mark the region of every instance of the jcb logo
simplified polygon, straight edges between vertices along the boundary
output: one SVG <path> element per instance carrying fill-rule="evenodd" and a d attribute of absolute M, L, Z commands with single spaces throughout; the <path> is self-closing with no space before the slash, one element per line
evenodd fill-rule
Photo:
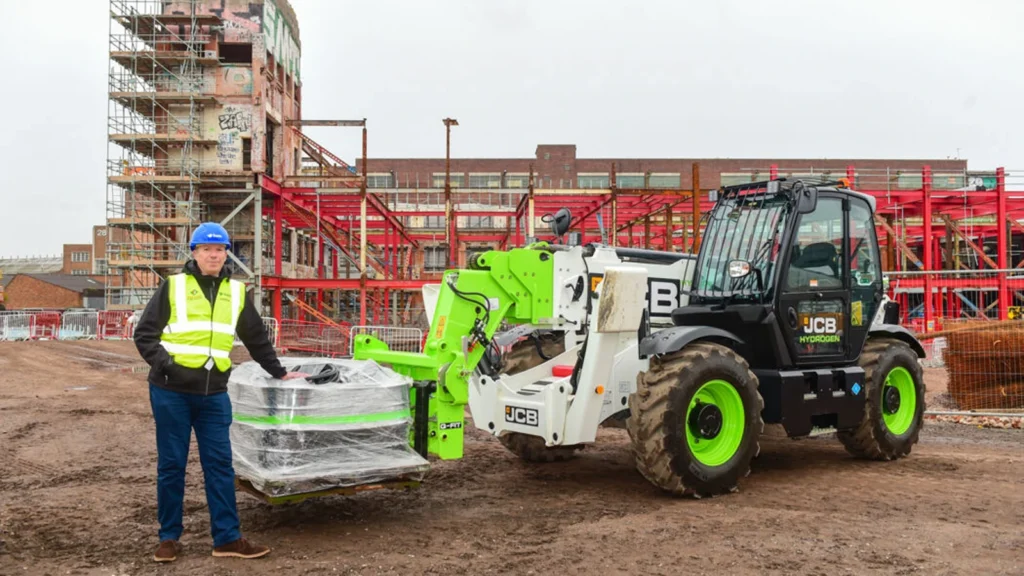
<path fill-rule="evenodd" d="M 535 409 L 525 408 L 507 405 L 505 406 L 505 421 L 508 422 L 528 426 L 538 426 L 539 422 L 539 412 Z"/>
<path fill-rule="evenodd" d="M 837 332 L 837 317 L 817 317 L 805 317 L 803 321 L 803 332 L 806 334 L 833 334 Z"/>

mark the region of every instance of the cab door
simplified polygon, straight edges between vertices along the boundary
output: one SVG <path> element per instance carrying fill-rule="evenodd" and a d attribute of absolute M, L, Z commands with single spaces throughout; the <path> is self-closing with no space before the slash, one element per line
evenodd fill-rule
<path fill-rule="evenodd" d="M 842 363 L 849 355 L 850 340 L 849 311 L 850 302 L 848 260 L 849 233 L 846 200 L 841 196 L 822 193 L 818 198 L 814 211 L 797 216 L 795 228 L 789 236 L 789 247 L 781 280 L 779 285 L 777 313 L 783 334 L 796 367 Z"/>

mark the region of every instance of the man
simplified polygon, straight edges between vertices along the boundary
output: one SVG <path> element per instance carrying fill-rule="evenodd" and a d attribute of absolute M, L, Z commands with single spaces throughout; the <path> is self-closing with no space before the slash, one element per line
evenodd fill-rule
<path fill-rule="evenodd" d="M 213 540 L 213 557 L 259 558 L 271 552 L 268 547 L 254 544 L 242 538 L 235 496 L 234 474 L 229 434 L 233 414 L 226 387 L 231 367 L 230 355 L 236 333 L 256 361 L 273 377 L 286 380 L 309 376 L 302 373 L 287 373 L 279 361 L 258 312 L 246 294 L 244 284 L 230 279 L 225 267 L 230 240 L 227 231 L 217 223 L 202 223 L 193 233 L 190 244 L 193 259 L 186 263 L 183 273 L 168 277 L 147 305 L 136 327 L 134 337 L 138 351 L 151 367 L 148 379 L 151 405 L 155 420 L 158 457 L 157 495 L 160 543 L 153 558 L 158 562 L 172 562 L 180 551 L 186 466 L 191 434 L 194 428 L 203 472 Z"/>

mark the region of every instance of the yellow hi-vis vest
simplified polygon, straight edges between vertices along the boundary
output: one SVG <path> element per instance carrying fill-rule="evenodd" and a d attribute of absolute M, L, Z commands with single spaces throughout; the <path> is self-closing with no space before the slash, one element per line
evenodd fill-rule
<path fill-rule="evenodd" d="M 161 344 L 168 352 L 176 364 L 190 368 L 204 367 L 211 358 L 220 372 L 226 372 L 231 366 L 230 353 L 233 347 L 237 322 L 244 306 L 244 283 L 234 280 L 224 279 L 219 287 L 213 307 L 195 278 L 187 274 L 177 274 L 168 277 L 168 290 L 170 302 L 170 319 L 161 336 Z"/>

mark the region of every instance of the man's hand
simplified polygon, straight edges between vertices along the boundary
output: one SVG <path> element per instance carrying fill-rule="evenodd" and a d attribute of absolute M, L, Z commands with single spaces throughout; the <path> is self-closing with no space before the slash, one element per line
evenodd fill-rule
<path fill-rule="evenodd" d="M 289 380 L 307 378 L 311 375 L 310 374 L 299 372 L 288 372 L 281 380 Z"/>

